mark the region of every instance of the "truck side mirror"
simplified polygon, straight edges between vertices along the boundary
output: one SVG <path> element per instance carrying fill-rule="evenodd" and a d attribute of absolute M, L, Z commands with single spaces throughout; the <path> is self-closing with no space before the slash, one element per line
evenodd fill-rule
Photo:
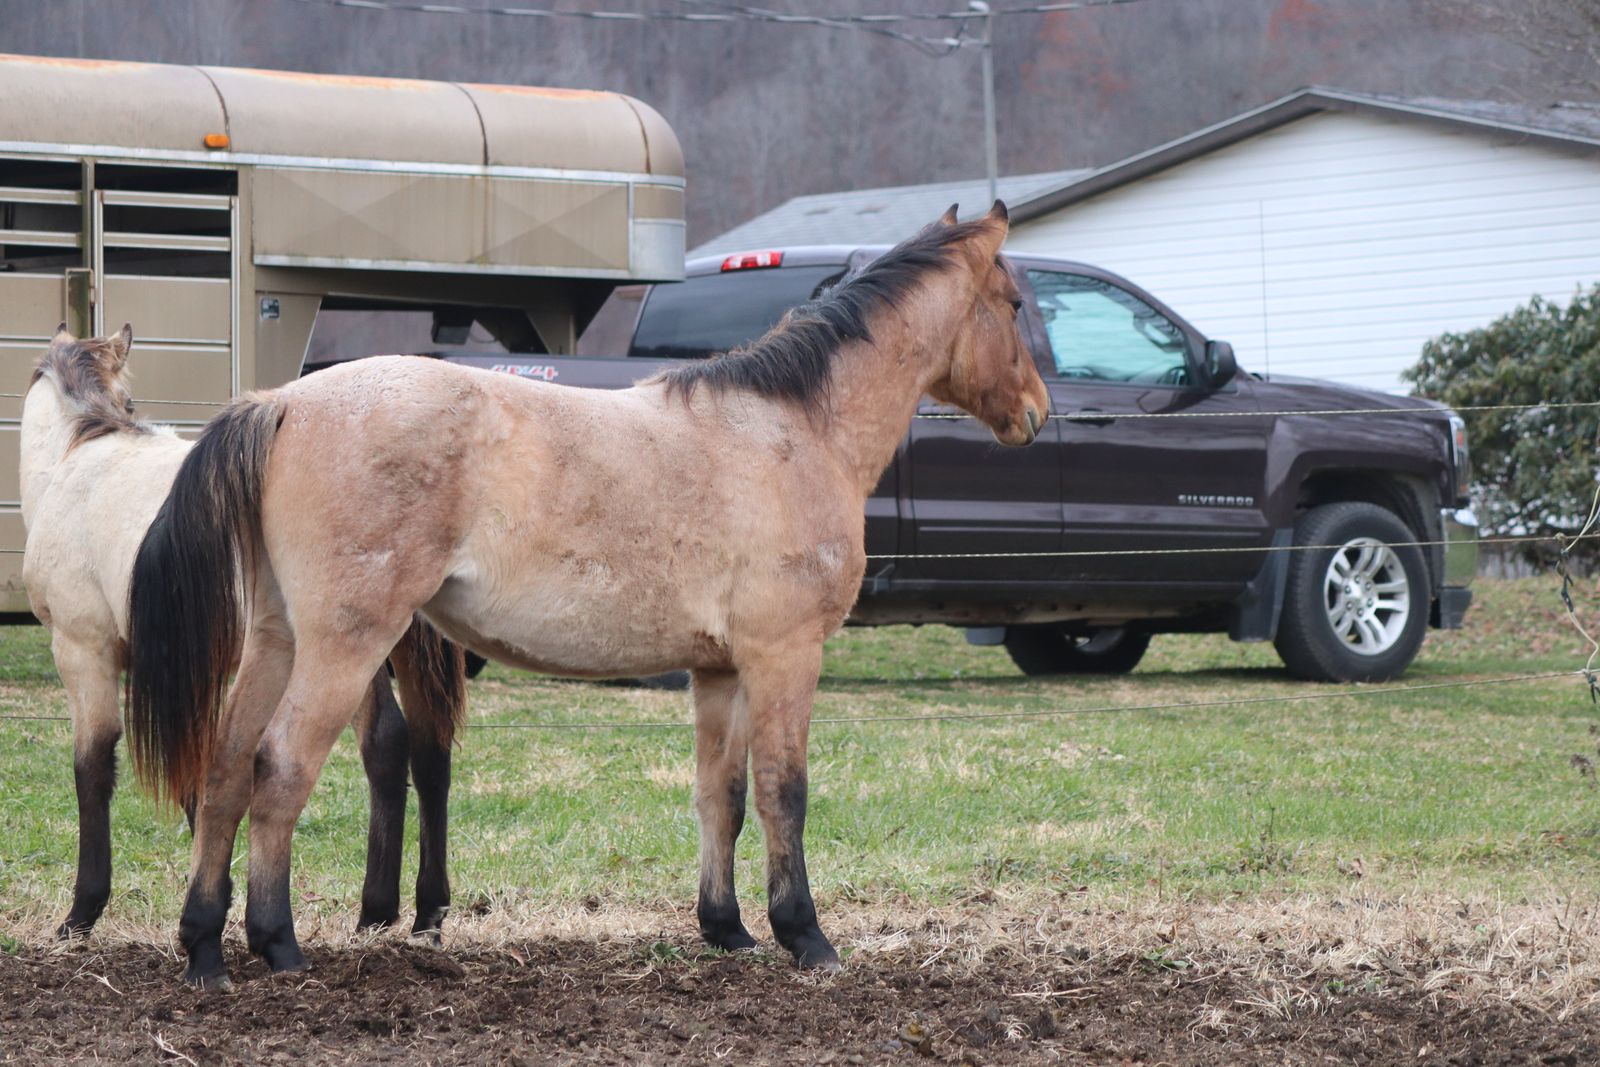
<path fill-rule="evenodd" d="M 1225 385 L 1235 377 L 1238 369 L 1231 343 L 1223 341 L 1206 341 L 1204 354 L 1206 385 L 1213 390 Z"/>

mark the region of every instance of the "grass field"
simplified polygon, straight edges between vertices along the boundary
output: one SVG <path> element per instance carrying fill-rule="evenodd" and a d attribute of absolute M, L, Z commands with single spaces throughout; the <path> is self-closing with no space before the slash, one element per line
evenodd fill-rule
<path fill-rule="evenodd" d="M 818 720 L 971 714 L 995 717 L 933 721 L 819 722 L 813 727 L 808 853 L 820 905 L 946 905 L 990 893 L 1021 902 L 1083 893 L 1092 898 L 1217 901 L 1253 894 L 1377 893 L 1538 900 L 1587 896 L 1600 869 L 1600 792 L 1574 755 L 1595 761 L 1600 717 L 1579 678 L 1394 693 L 1297 683 L 1284 676 L 1269 646 L 1240 646 L 1219 637 L 1159 637 L 1141 668 L 1126 678 L 1026 680 L 999 649 L 967 647 L 958 631 L 932 627 L 847 631 L 831 642 L 816 710 Z M 450 855 L 457 908 L 505 915 L 553 905 L 639 907 L 691 901 L 697 873 L 687 695 L 546 680 L 494 668 L 472 686 L 472 720 L 456 758 Z M 62 721 L 0 721 L 0 936 L 22 939 L 60 919 L 70 898 L 76 832 L 68 726 Z M 1420 686 L 1575 669 L 1588 651 L 1564 617 L 1553 579 L 1482 583 L 1466 630 L 1433 634 L 1404 684 Z M 346 735 L 318 786 L 296 837 L 295 892 L 304 919 L 342 924 L 356 909 L 367 801 L 353 741 Z M 116 890 L 107 921 L 169 928 L 175 919 L 187 869 L 188 836 L 179 819 L 156 809 L 125 776 L 113 813 Z M 41 629 L 0 630 L 0 715 L 61 715 L 66 710 Z M 739 894 L 753 913 L 763 900 L 759 830 L 740 840 Z M 1579 609 L 1589 615 L 1596 593 L 1580 587 Z M 569 730 L 559 724 L 633 724 Z"/>

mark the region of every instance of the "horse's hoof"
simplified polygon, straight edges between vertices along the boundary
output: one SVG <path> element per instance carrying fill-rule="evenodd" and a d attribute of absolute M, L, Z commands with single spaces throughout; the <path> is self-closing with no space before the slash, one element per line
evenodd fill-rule
<path fill-rule="evenodd" d="M 818 936 L 795 945 L 791 949 L 798 969 L 828 972 L 836 972 L 842 969 L 841 961 L 835 949 L 825 938 Z"/>
<path fill-rule="evenodd" d="M 265 958 L 271 972 L 275 974 L 307 971 L 311 969 L 311 965 L 302 952 L 296 946 L 291 948 L 270 953 Z"/>
<path fill-rule="evenodd" d="M 209 974 L 196 974 L 192 968 L 184 977 L 184 983 L 198 991 L 209 992 L 221 992 L 225 993 L 233 991 L 234 985 L 226 971 Z"/>
<path fill-rule="evenodd" d="M 442 932 L 437 928 L 425 928 L 421 929 L 413 929 L 410 935 L 411 940 L 436 948 L 442 947 Z"/>
<path fill-rule="evenodd" d="M 711 947 L 727 952 L 753 951 L 759 946 L 754 937 L 740 924 L 733 927 L 714 930 L 702 930 L 702 939 Z"/>
<path fill-rule="evenodd" d="M 357 933 L 373 932 L 385 930 L 393 926 L 398 920 L 398 914 L 378 917 L 363 913 L 358 919 L 356 930 Z"/>
<path fill-rule="evenodd" d="M 55 936 L 58 941 L 68 941 L 79 938 L 87 938 L 93 927 L 93 922 L 87 922 L 75 921 L 70 918 L 62 923 L 55 932 Z"/>

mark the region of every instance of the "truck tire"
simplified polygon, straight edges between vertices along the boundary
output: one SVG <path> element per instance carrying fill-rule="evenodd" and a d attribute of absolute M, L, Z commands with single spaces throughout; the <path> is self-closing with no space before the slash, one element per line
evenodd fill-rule
<path fill-rule="evenodd" d="M 1426 563 L 1413 533 L 1394 513 L 1370 503 L 1346 502 L 1318 506 L 1305 513 L 1295 524 L 1294 544 L 1328 547 L 1291 551 L 1282 617 L 1274 644 L 1291 674 L 1307 680 L 1342 682 L 1388 681 L 1403 673 L 1420 649 L 1429 619 L 1429 581 Z"/>
<path fill-rule="evenodd" d="M 1123 674 L 1129 672 L 1140 662 L 1150 643 L 1150 634 L 1124 628 L 1103 629 L 1087 637 L 1069 635 L 1060 623 L 1007 626 L 1004 646 L 1018 668 L 1030 676 L 1081 674 Z"/>

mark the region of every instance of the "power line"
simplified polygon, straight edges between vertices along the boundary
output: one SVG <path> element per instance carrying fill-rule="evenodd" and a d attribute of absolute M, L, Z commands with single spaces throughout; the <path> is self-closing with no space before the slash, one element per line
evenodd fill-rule
<path fill-rule="evenodd" d="M 821 22 L 812 22 L 808 16 L 806 24 L 821 25 L 830 28 L 867 32 L 909 44 L 933 58 L 943 58 L 957 51 L 966 43 L 965 36 L 968 22 L 962 21 L 955 37 L 936 39 L 907 33 L 876 24 L 881 19 L 859 19 L 823 17 Z M 790 20 L 783 13 L 714 0 L 678 0 L 679 3 L 700 6 L 713 6 L 755 21 L 784 23 Z"/>
<path fill-rule="evenodd" d="M 579 19 L 600 22 L 630 23 L 675 22 L 690 24 L 763 23 L 777 25 L 795 25 L 870 33 L 907 43 L 933 58 L 944 58 L 971 44 L 988 50 L 988 39 L 967 38 L 965 29 L 976 20 L 1000 16 L 1041 15 L 1137 3 L 1144 0 L 1079 0 L 994 9 L 987 8 L 921 14 L 885 13 L 826 15 L 793 14 L 713 0 L 677 0 L 686 4 L 718 7 L 719 11 L 589 11 L 509 6 L 471 6 L 415 0 L 294 0 L 305 6 L 446 16 L 489 17 L 532 19 Z M 954 23 L 958 27 L 955 36 L 930 37 L 888 28 L 891 24 Z"/>
<path fill-rule="evenodd" d="M 818 15 L 791 14 L 712 0 L 679 0 L 686 3 L 708 3 L 725 10 L 713 12 L 688 12 L 665 10 L 633 11 L 589 11 L 509 6 L 473 6 L 405 0 L 294 0 L 302 5 L 454 16 L 481 16 L 515 18 L 566 18 L 613 22 L 671 21 L 702 24 L 752 22 L 851 29 L 885 25 L 942 22 L 964 23 L 996 16 L 1041 15 L 1101 7 L 1124 6 L 1145 0 L 1079 0 L 980 10 L 966 10 L 926 13 L 885 13 Z"/>

